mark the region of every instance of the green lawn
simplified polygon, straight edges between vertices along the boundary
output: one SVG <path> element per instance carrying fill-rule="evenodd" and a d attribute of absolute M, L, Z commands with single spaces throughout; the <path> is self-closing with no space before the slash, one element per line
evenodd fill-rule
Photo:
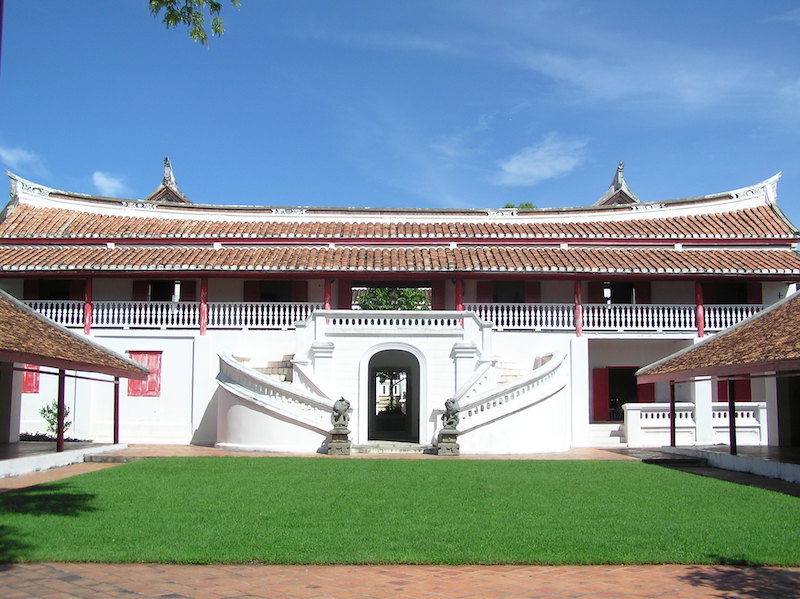
<path fill-rule="evenodd" d="M 274 458 L 178 458 L 143 461 L 0 495 L 0 558 L 4 561 L 75 561 L 213 563 L 511 563 L 544 564 L 734 563 L 800 565 L 800 499 L 771 492 L 633 462 L 477 460 L 373 460 Z"/>

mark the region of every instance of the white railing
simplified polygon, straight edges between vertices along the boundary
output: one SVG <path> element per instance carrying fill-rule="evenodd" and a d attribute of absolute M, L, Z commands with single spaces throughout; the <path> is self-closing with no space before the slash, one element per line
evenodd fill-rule
<path fill-rule="evenodd" d="M 227 353 L 220 353 L 220 372 L 217 378 L 220 386 L 240 399 L 267 409 L 284 417 L 313 428 L 325 435 L 332 427 L 330 418 L 334 401 L 328 398 L 315 395 L 301 388 L 275 379 L 246 366 Z"/>
<path fill-rule="evenodd" d="M 84 301 L 62 300 L 32 300 L 25 302 L 29 307 L 57 323 L 67 327 L 74 326 L 74 327 L 83 326 L 84 314 Z"/>
<path fill-rule="evenodd" d="M 494 323 L 495 329 L 560 330 L 574 329 L 574 304 L 536 303 L 476 303 L 474 304 L 465 304 L 465 309 L 476 313 L 480 319 Z"/>
<path fill-rule="evenodd" d="M 539 368 L 531 370 L 529 374 L 514 381 L 479 394 L 458 407 L 460 421 L 457 429 L 463 434 L 480 426 L 496 420 L 551 397 L 567 385 L 566 354 L 551 355 Z"/>
<path fill-rule="evenodd" d="M 623 428 L 626 444 L 633 447 L 661 446 L 670 444 L 670 412 L 669 403 L 628 403 L 623 406 L 624 416 Z M 766 402 L 739 402 L 735 404 L 737 442 L 743 445 L 762 445 L 767 443 L 767 425 Z M 676 405 L 676 444 L 681 445 L 696 445 L 699 438 L 709 437 L 698 433 L 695 403 L 679 401 Z M 729 443 L 729 432 L 728 404 L 723 402 L 716 403 L 712 404 L 711 422 L 713 443 Z"/>
<path fill-rule="evenodd" d="M 275 328 L 286 329 L 294 327 L 296 322 L 307 319 L 313 311 L 322 308 L 322 304 L 310 302 L 214 302 L 209 303 L 208 328 L 261 329 Z"/>
<path fill-rule="evenodd" d="M 709 331 L 725 329 L 757 313 L 765 307 L 760 304 L 737 304 L 735 305 L 707 305 L 704 307 L 705 315 L 704 319 L 705 323 L 705 329 Z"/>
<path fill-rule="evenodd" d="M 195 302 L 109 301 L 101 301 L 93 303 L 92 327 L 127 328 L 199 328 L 199 303 Z"/>
<path fill-rule="evenodd" d="M 682 304 L 583 304 L 583 330 L 646 331 L 688 331 L 695 330 L 695 306 Z"/>

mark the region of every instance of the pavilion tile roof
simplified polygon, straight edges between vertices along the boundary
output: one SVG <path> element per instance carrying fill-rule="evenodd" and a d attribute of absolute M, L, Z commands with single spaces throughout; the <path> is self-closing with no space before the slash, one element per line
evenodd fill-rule
<path fill-rule="evenodd" d="M 641 369 L 637 373 L 640 383 L 664 380 L 682 380 L 703 376 L 731 376 L 739 374 L 753 374 L 761 372 L 777 372 L 800 369 L 800 293 L 796 293 L 744 321 L 697 344 Z"/>
<path fill-rule="evenodd" d="M 116 353 L 102 347 L 89 339 L 78 335 L 45 318 L 4 292 L 0 290 L 0 361 L 20 362 L 73 370 L 104 373 L 109 375 L 140 379 L 147 378 L 148 369 Z"/>
<path fill-rule="evenodd" d="M 567 248 L 516 246 L 473 246 L 459 247 L 437 246 L 392 247 L 338 246 L 334 247 L 282 246 L 223 246 L 218 249 L 192 246 L 144 246 L 70 245 L 0 246 L 0 272 L 24 271 L 30 274 L 37 272 L 153 271 L 172 272 L 186 271 L 303 272 L 320 271 L 343 272 L 411 272 L 606 273 L 672 275 L 678 274 L 759 275 L 787 275 L 793 278 L 800 276 L 800 255 L 788 249 L 723 249 L 613 248 L 581 247 Z"/>
<path fill-rule="evenodd" d="M 732 211 L 656 218 L 641 218 L 571 221 L 566 215 L 563 221 L 553 220 L 544 221 L 524 220 L 520 222 L 464 221 L 413 222 L 407 215 L 404 222 L 402 213 L 390 220 L 356 221 L 327 220 L 309 215 L 303 219 L 291 221 L 272 218 L 250 220 L 190 218 L 154 216 L 101 215 L 84 211 L 22 203 L 10 209 L 0 225 L 0 238 L 13 239 L 183 239 L 323 239 L 327 240 L 366 239 L 402 240 L 407 239 L 519 239 L 535 240 L 596 239 L 795 239 L 799 234 L 772 205 L 761 205 Z"/>

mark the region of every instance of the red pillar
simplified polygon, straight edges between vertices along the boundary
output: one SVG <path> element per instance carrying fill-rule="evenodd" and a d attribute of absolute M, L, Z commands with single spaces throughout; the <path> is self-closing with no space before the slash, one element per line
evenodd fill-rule
<path fill-rule="evenodd" d="M 676 413 L 675 390 L 675 381 L 669 381 L 669 407 L 670 429 L 670 447 L 676 447 Z"/>
<path fill-rule="evenodd" d="M 460 279 L 456 279 L 455 284 L 455 307 L 456 311 L 464 311 L 463 298 L 463 281 Z"/>
<path fill-rule="evenodd" d="M 332 281 L 329 279 L 324 279 L 324 288 L 323 309 L 327 310 L 331 310 L 332 306 Z"/>
<path fill-rule="evenodd" d="M 200 330 L 200 335 L 205 335 L 208 324 L 208 277 L 202 277 L 200 283 L 200 304 L 199 308 Z"/>
<path fill-rule="evenodd" d="M 695 311 L 696 325 L 698 333 L 698 337 L 700 338 L 704 337 L 704 304 L 702 283 L 696 281 L 695 286 L 695 300 L 696 306 Z"/>
<path fill-rule="evenodd" d="M 574 286 L 574 321 L 576 333 L 576 336 L 582 336 L 583 330 L 583 323 L 582 294 L 581 281 L 576 279 Z"/>
<path fill-rule="evenodd" d="M 730 455 L 737 455 L 736 421 L 735 414 L 735 382 L 732 376 L 728 380 L 728 408 L 729 430 L 729 435 Z"/>
<path fill-rule="evenodd" d="M 85 284 L 84 311 L 84 334 L 89 335 L 91 331 L 92 320 L 93 316 L 93 278 L 87 278 Z"/>
<path fill-rule="evenodd" d="M 58 374 L 58 380 L 57 433 L 56 452 L 64 452 L 64 432 L 65 410 L 65 370 L 61 369 Z"/>
<path fill-rule="evenodd" d="M 120 397 L 120 377 L 114 377 L 114 395 L 113 418 L 113 444 L 119 444 L 119 419 Z"/>

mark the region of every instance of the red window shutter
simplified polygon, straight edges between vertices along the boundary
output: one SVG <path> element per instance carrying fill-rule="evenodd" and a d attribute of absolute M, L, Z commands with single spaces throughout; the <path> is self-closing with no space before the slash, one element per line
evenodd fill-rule
<path fill-rule="evenodd" d="M 25 280 L 23 283 L 23 300 L 37 300 L 40 298 L 39 285 L 39 280 Z"/>
<path fill-rule="evenodd" d="M 609 421 L 609 382 L 608 369 L 604 368 L 597 368 L 592 371 L 593 394 L 593 421 Z"/>
<path fill-rule="evenodd" d="M 35 372 L 27 371 L 23 372 L 22 383 L 22 393 L 39 393 L 39 380 L 40 376 L 39 371 L 39 365 L 25 364 L 25 369 L 35 370 Z"/>
<path fill-rule="evenodd" d="M 638 304 L 651 304 L 651 286 L 650 282 L 639 282 L 634 284 L 634 288 L 635 302 Z"/>
<path fill-rule="evenodd" d="M 604 283 L 595 281 L 589 281 L 587 284 L 587 303 L 592 304 L 601 304 L 606 302 L 603 292 L 605 286 Z"/>
<path fill-rule="evenodd" d="M 444 310 L 446 301 L 445 300 L 445 281 L 443 280 L 432 281 L 431 296 L 431 310 Z"/>
<path fill-rule="evenodd" d="M 751 282 L 747 282 L 747 300 L 748 304 L 763 304 L 762 291 L 762 287 L 761 283 Z"/>
<path fill-rule="evenodd" d="M 197 282 L 194 280 L 179 280 L 180 288 L 180 301 L 185 302 L 192 302 L 197 301 Z"/>
<path fill-rule="evenodd" d="M 647 383 L 645 384 L 639 384 L 637 387 L 637 401 L 640 403 L 655 403 L 655 383 Z"/>
<path fill-rule="evenodd" d="M 308 282 L 304 280 L 299 281 L 292 281 L 291 292 L 292 302 L 308 302 Z"/>
<path fill-rule="evenodd" d="M 149 287 L 150 289 L 149 281 L 143 280 L 134 280 L 132 284 L 132 301 L 149 301 Z"/>
<path fill-rule="evenodd" d="M 727 379 L 717 379 L 717 402 L 728 402 L 728 383 Z"/>
<path fill-rule="evenodd" d="M 748 375 L 746 379 L 734 381 L 735 391 L 735 402 L 751 402 L 751 381 Z"/>
<path fill-rule="evenodd" d="M 244 281 L 243 288 L 243 301 L 248 302 L 256 302 L 260 301 L 261 297 L 260 290 L 260 281 Z"/>
<path fill-rule="evenodd" d="M 340 280 L 338 282 L 338 292 L 337 296 L 338 302 L 338 309 L 352 309 L 352 281 L 348 280 Z"/>
<path fill-rule="evenodd" d="M 134 361 L 148 368 L 150 372 L 146 380 L 128 380 L 128 396 L 133 397 L 156 397 L 160 396 L 161 371 L 162 351 L 128 351 L 129 357 Z"/>
<path fill-rule="evenodd" d="M 477 303 L 493 303 L 493 283 L 490 281 L 478 281 L 476 287 L 476 299 Z"/>
<path fill-rule="evenodd" d="M 541 283 L 538 281 L 527 281 L 524 285 L 524 301 L 527 303 L 540 303 L 541 299 Z"/>

